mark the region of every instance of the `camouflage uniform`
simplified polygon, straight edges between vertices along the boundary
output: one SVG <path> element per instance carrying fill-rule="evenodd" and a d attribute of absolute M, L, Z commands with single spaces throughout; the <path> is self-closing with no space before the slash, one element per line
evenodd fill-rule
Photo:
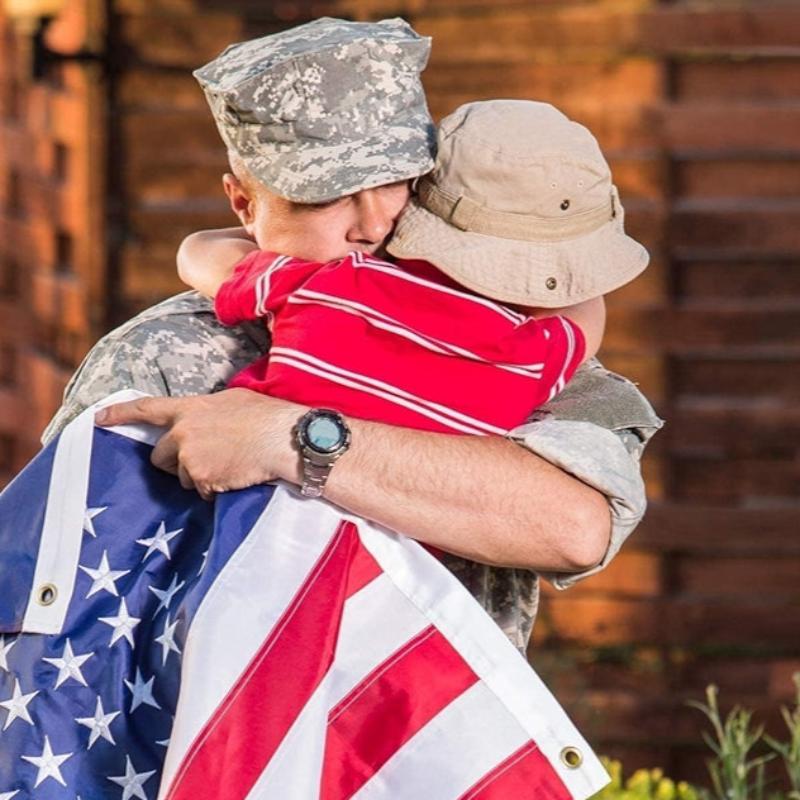
<path fill-rule="evenodd" d="M 85 359 L 66 389 L 64 404 L 43 434 L 45 444 L 85 408 L 105 396 L 124 387 L 159 396 L 175 396 L 208 393 L 222 389 L 236 372 L 265 353 L 269 338 L 261 324 L 228 329 L 216 321 L 211 301 L 194 292 L 186 292 L 147 310 L 101 339 Z M 629 381 L 609 373 L 596 361 L 581 368 L 562 394 L 535 413 L 533 420 L 509 434 L 520 444 L 607 495 L 613 520 L 611 545 L 601 564 L 582 573 L 546 576 L 561 589 L 605 567 L 641 519 L 645 509 L 645 496 L 638 463 L 646 442 L 662 424 L 640 392 Z M 495 568 L 449 556 L 446 563 L 521 650 L 526 646 L 536 614 L 538 598 L 538 577 L 526 569 Z"/>

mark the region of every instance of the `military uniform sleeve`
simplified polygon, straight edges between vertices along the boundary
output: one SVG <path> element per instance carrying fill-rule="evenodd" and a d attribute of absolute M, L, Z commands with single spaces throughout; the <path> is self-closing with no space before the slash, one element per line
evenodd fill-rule
<path fill-rule="evenodd" d="M 86 408 L 111 393 L 129 388 L 157 396 L 180 396 L 210 393 L 222 389 L 238 371 L 265 353 L 268 347 L 268 334 L 260 322 L 228 329 L 216 320 L 211 301 L 195 292 L 185 292 L 146 310 L 104 337 L 93 347 L 66 387 L 63 403 L 42 435 L 42 444 L 47 444 L 73 419 Z"/>
<path fill-rule="evenodd" d="M 611 537 L 607 552 L 599 564 L 582 572 L 543 575 L 558 588 L 564 589 L 606 567 L 641 520 L 646 509 L 646 496 L 640 468 L 640 458 L 648 441 L 663 424 L 645 398 L 633 383 L 604 369 L 594 358 L 581 368 L 563 393 L 537 411 L 529 422 L 513 430 L 509 435 L 513 440 L 604 494 L 608 500 L 612 523 Z"/>

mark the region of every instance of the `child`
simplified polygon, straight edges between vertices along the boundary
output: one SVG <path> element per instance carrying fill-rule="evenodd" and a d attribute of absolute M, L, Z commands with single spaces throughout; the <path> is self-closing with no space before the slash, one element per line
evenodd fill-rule
<path fill-rule="evenodd" d="M 647 251 L 624 234 L 621 208 L 606 164 L 592 135 L 549 105 L 524 101 L 493 101 L 465 105 L 443 121 L 439 131 L 439 152 L 434 172 L 419 181 L 418 195 L 403 213 L 387 249 L 399 259 L 395 264 L 356 252 L 324 265 L 264 251 L 232 230 L 194 233 L 181 247 L 178 266 L 183 279 L 214 297 L 218 319 L 228 325 L 265 318 L 272 334 L 271 352 L 238 374 L 231 383 L 305 405 L 332 407 L 346 415 L 432 431 L 502 435 L 523 422 L 535 408 L 560 392 L 577 367 L 599 349 L 604 325 L 604 294 L 635 277 L 647 264 Z"/>

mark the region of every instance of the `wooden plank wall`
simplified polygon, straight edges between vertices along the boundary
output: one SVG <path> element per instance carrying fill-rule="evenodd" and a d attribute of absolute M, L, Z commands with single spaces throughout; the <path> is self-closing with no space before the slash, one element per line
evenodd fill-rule
<path fill-rule="evenodd" d="M 189 71 L 217 54 L 227 43 L 272 31 L 324 14 L 371 20 L 400 13 L 435 41 L 425 81 L 433 114 L 438 118 L 468 99 L 515 97 L 552 101 L 594 130 L 609 157 L 628 212 L 628 229 L 650 247 L 653 264 L 640 280 L 613 295 L 604 358 L 609 365 L 637 380 L 669 423 L 645 459 L 652 511 L 635 538 L 607 572 L 566 593 L 547 592 L 531 655 L 600 750 L 624 757 L 630 765 L 661 765 L 680 777 L 701 777 L 700 716 L 683 705 L 710 681 L 720 683 L 725 697 L 754 706 L 774 725 L 776 702 L 789 699 L 791 671 L 800 668 L 800 508 L 800 377 L 800 204 L 800 5 L 776 0 L 559 0 L 330 0 L 269 3 L 251 0 L 114 0 L 104 49 L 109 124 L 96 127 L 108 143 L 106 199 L 99 224 L 106 225 L 106 264 L 83 273 L 76 284 L 106 288 L 92 312 L 116 321 L 180 288 L 174 273 L 174 252 L 182 236 L 199 227 L 230 223 L 218 181 L 225 164 L 216 131 Z M 3 430 L 15 431 L 26 418 L 14 389 L 0 388 L 0 402 L 19 410 Z M 52 370 L 77 355 L 40 348 Z"/>

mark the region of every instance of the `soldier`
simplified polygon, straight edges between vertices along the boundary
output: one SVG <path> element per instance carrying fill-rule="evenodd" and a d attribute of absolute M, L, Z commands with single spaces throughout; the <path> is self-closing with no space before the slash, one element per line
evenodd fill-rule
<path fill-rule="evenodd" d="M 240 389 L 221 390 L 233 374 L 268 349 L 262 326 L 226 329 L 216 323 L 210 301 L 187 292 L 146 311 L 96 344 L 67 388 L 64 405 L 43 436 L 47 442 L 78 412 L 110 392 L 131 387 L 160 397 L 106 409 L 99 423 L 147 422 L 167 427 L 152 460 L 206 495 L 276 479 L 302 485 L 324 471 L 326 498 L 350 511 L 452 553 L 447 562 L 520 649 L 526 647 L 536 610 L 539 572 L 562 588 L 606 566 L 641 518 L 645 504 L 638 457 L 660 422 L 636 387 L 593 362 L 581 369 L 565 392 L 506 438 L 449 436 L 348 419 L 334 450 L 350 445 L 346 457 L 310 466 L 294 446 L 293 430 L 308 408 Z M 432 168 L 433 129 L 419 77 L 427 59 L 429 43 L 400 19 L 366 24 L 323 19 L 294 29 L 233 46 L 197 73 L 231 158 L 232 172 L 223 180 L 233 211 L 280 250 L 282 233 L 302 231 L 306 246 L 300 257 L 327 262 L 353 250 L 379 253 L 409 195 L 409 182 Z"/>

